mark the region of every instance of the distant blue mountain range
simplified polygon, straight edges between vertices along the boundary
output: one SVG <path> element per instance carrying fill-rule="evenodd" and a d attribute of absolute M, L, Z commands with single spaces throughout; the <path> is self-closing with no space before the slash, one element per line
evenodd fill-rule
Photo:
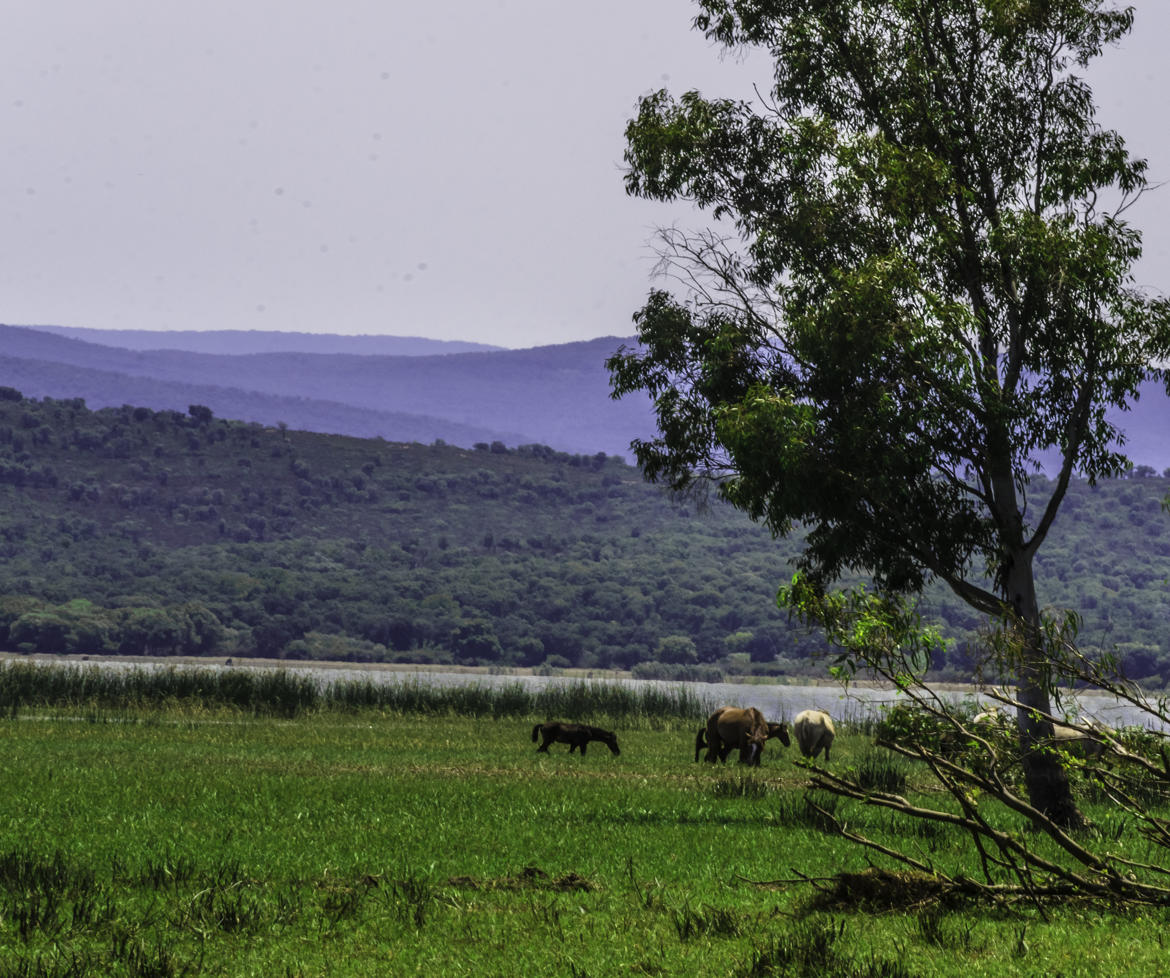
<path fill-rule="evenodd" d="M 515 350 L 406 338 L 217 331 L 206 335 L 190 332 L 170 334 L 38 327 L 0 326 L 0 383 L 32 397 L 82 397 L 91 409 L 125 404 L 184 411 L 193 403 L 209 407 L 217 416 L 313 431 L 428 443 L 439 439 L 461 447 L 498 440 L 507 445 L 542 444 L 571 453 L 620 455 L 630 460 L 629 441 L 654 433 L 652 412 L 647 398 L 610 399 L 605 360 L 624 343 L 618 338 Z"/>
<path fill-rule="evenodd" d="M 13 387 L 32 397 L 82 397 L 91 408 L 129 404 L 184 411 L 192 404 L 206 405 L 218 416 L 314 431 L 426 443 L 439 439 L 458 446 L 498 440 L 511 447 L 539 442 L 561 451 L 590 454 L 602 451 L 632 460 L 629 441 L 654 435 L 654 417 L 647 397 L 610 398 L 605 359 L 630 340 L 617 337 L 517 350 L 417 338 L 225 330 L 169 332 L 0 326 L 0 385 Z M 1136 463 L 1162 472 L 1170 467 L 1170 400 L 1160 386 L 1148 383 L 1130 412 L 1114 412 L 1111 419 L 1127 434 L 1126 454 Z"/>
<path fill-rule="evenodd" d="M 178 350 L 211 354 L 288 353 L 339 353 L 402 356 L 426 356 L 447 353 L 484 352 L 505 349 L 499 346 L 459 341 L 444 341 L 415 337 L 368 335 L 348 335 L 252 330 L 165 331 L 101 329 L 61 326 L 35 326 L 34 329 L 91 343 L 139 351 L 152 350 Z"/>

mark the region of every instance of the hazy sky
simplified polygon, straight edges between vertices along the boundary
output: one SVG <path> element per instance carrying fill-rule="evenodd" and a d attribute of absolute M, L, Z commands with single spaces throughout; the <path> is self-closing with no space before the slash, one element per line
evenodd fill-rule
<path fill-rule="evenodd" d="M 726 61 L 688 26 L 695 7 L 684 0 L 596 0 L 588 4 L 544 0 L 287 2 L 240 0 L 6 0 L 1 46 L 0 175 L 0 323 L 146 329 L 263 329 L 426 336 L 522 347 L 632 332 L 630 317 L 649 288 L 654 225 L 695 222 L 686 212 L 626 199 L 621 180 L 622 132 L 640 94 L 660 87 L 744 96 L 767 63 Z M 1110 52 L 1094 77 L 1102 123 L 1120 128 L 1135 152 L 1150 157 L 1153 180 L 1170 180 L 1165 101 L 1170 75 L 1164 48 L 1170 28 L 1170 3 L 1139 0 L 1136 29 L 1123 50 Z M 1170 190 L 1148 195 L 1130 217 L 1147 231 L 1141 283 L 1170 292 Z"/>

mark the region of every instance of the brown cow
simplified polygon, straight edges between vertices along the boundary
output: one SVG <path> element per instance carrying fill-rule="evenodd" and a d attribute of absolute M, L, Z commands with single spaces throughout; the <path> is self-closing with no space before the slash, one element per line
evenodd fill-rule
<path fill-rule="evenodd" d="M 696 736 L 695 757 L 696 762 L 703 748 L 707 748 L 706 761 L 713 763 L 717 760 L 724 761 L 732 749 L 739 749 L 739 762 L 753 766 L 759 765 L 763 746 L 769 738 L 778 737 L 786 747 L 790 742 L 787 725 L 783 723 L 768 723 L 758 709 L 752 708 L 745 709 L 722 707 L 711 715 L 705 728 L 700 728 Z"/>

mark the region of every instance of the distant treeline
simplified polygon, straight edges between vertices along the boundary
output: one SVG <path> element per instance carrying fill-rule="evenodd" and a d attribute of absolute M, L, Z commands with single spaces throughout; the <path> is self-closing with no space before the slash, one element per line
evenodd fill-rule
<path fill-rule="evenodd" d="M 792 574 L 796 541 L 780 541 L 716 500 L 673 501 L 615 457 L 486 442 L 471 449 L 323 435 L 223 420 L 199 404 L 184 413 L 127 406 L 90 412 L 82 400 L 34 400 L 0 387 L 0 648 L 14 651 L 237 656 L 558 668 L 621 668 L 647 678 L 716 679 L 728 674 L 824 675 L 824 643 L 776 608 L 775 589 Z M 1044 601 L 1084 614 L 1083 642 L 1118 648 L 1134 677 L 1170 679 L 1170 527 L 1160 505 L 1170 482 L 1143 469 L 1134 479 L 1071 486 L 1067 505 L 1038 563 Z M 976 665 L 980 622 L 965 606 L 936 587 L 924 610 L 954 642 L 933 666 L 938 678 L 967 679 Z M 1042 476 L 1029 489 L 1043 499 Z"/>

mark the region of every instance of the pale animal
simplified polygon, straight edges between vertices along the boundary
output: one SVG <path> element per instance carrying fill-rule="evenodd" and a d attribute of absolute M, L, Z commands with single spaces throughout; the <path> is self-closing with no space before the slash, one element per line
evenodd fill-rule
<path fill-rule="evenodd" d="M 825 762 L 829 763 L 831 746 L 835 737 L 835 728 L 832 720 L 828 713 L 818 710 L 805 710 L 798 714 L 793 723 L 793 730 L 800 750 L 803 756 L 815 759 L 823 749 Z"/>

